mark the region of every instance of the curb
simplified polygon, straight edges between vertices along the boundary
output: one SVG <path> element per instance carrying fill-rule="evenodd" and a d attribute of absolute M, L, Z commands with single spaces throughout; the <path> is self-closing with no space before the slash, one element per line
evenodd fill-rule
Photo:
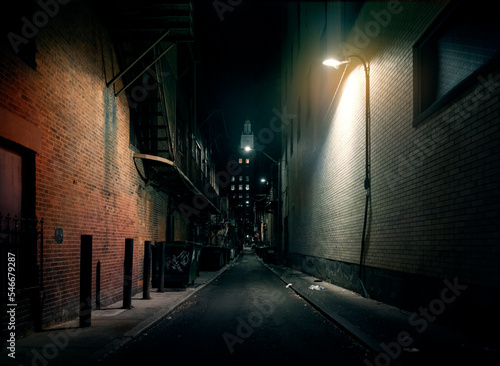
<path fill-rule="evenodd" d="M 306 293 L 298 289 L 292 285 L 290 288 L 297 294 L 324 316 L 353 338 L 371 351 L 376 354 L 384 352 L 380 346 L 379 342 L 369 335 L 335 312 L 322 308 Z M 259 258 L 260 261 L 285 284 L 289 283 L 276 271 L 265 263 Z"/>
<path fill-rule="evenodd" d="M 132 341 L 140 336 L 152 327 L 170 314 L 176 309 L 191 298 L 195 294 L 209 284 L 221 276 L 226 270 L 230 268 L 239 255 L 238 254 L 231 262 L 220 269 L 218 274 L 208 281 L 195 288 L 189 295 L 177 303 L 167 308 L 159 310 L 153 315 L 145 319 L 131 329 L 122 334 L 121 336 L 115 339 L 102 348 L 95 352 L 93 355 L 97 363 L 104 363 L 107 357 L 114 353 Z"/>

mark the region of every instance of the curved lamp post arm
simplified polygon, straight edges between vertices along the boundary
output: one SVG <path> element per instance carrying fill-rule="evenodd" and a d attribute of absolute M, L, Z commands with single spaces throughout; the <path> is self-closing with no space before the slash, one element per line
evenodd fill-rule
<path fill-rule="evenodd" d="M 361 56 L 357 55 L 349 55 L 346 59 L 342 61 L 338 61 L 334 59 L 328 59 L 323 62 L 324 65 L 333 67 L 337 69 L 342 65 L 347 65 L 352 62 L 351 58 L 356 58 L 361 61 L 364 68 L 365 73 L 366 87 L 366 108 L 365 112 L 366 116 L 365 120 L 366 122 L 366 126 L 365 130 L 366 134 L 365 169 L 365 177 L 364 186 L 367 191 L 370 189 L 371 183 L 371 159 L 370 124 L 371 119 L 370 106 L 370 82 L 369 77 L 370 71 L 369 67 L 365 61 Z"/>

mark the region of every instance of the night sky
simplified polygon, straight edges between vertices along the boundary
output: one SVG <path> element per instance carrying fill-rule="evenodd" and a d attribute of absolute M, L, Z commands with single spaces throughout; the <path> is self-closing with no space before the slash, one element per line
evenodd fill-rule
<path fill-rule="evenodd" d="M 227 144 L 238 145 L 245 120 L 250 118 L 253 132 L 257 135 L 259 130 L 268 126 L 273 114 L 273 108 L 280 109 L 279 87 L 282 26 L 280 25 L 283 2 L 242 0 L 244 1 L 194 1 L 194 31 L 200 50 L 199 84 L 198 89 L 199 121 L 203 121 L 215 110 L 221 108 L 223 113 L 215 113 L 210 120 L 211 125 L 225 135 L 225 129 L 228 134 Z M 228 3 L 237 4 L 231 7 Z M 221 128 L 225 122 L 226 128 Z M 231 146 L 225 146 L 231 151 Z M 269 146 L 271 152 L 273 147 Z"/>

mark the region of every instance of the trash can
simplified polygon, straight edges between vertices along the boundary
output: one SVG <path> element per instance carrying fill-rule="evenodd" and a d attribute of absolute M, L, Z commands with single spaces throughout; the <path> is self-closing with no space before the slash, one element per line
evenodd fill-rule
<path fill-rule="evenodd" d="M 197 243 L 185 241 L 175 241 L 165 243 L 165 257 L 164 282 L 165 286 L 172 285 L 188 285 L 189 283 L 193 284 L 197 276 L 200 255 L 201 245 Z"/>
<path fill-rule="evenodd" d="M 218 270 L 222 268 L 225 264 L 225 248 L 218 246 L 203 246 L 201 250 L 201 254 L 200 265 L 201 270 L 209 271 Z"/>
<path fill-rule="evenodd" d="M 264 247 L 262 246 L 256 246 L 255 249 L 255 251 L 257 255 L 259 258 L 263 258 L 264 252 Z"/>
<path fill-rule="evenodd" d="M 262 257 L 261 257 L 265 264 L 266 263 L 271 263 L 276 264 L 277 262 L 277 247 L 271 246 L 266 246 L 261 249 L 262 251 Z"/>

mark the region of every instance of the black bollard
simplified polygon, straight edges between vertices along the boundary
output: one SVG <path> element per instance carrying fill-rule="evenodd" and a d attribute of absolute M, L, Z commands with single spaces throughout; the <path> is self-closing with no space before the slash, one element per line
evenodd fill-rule
<path fill-rule="evenodd" d="M 96 271 L 96 310 L 100 310 L 101 308 L 101 262 L 99 261 L 97 262 Z"/>
<path fill-rule="evenodd" d="M 159 279 L 158 292 L 164 292 L 164 282 L 165 262 L 165 242 L 160 242 L 160 246 L 159 265 Z"/>
<path fill-rule="evenodd" d="M 79 327 L 91 327 L 91 312 L 92 306 L 91 302 L 92 290 L 92 235 L 81 235 L 81 245 L 80 268 L 80 308 Z"/>
<path fill-rule="evenodd" d="M 133 239 L 125 239 L 125 247 L 124 270 L 123 296 L 123 309 L 132 309 L 131 301 L 132 303 L 132 280 L 133 258 Z"/>
<path fill-rule="evenodd" d="M 150 285 L 151 267 L 151 241 L 145 241 L 144 249 L 144 253 L 143 276 L 143 299 L 151 299 L 150 295 L 150 291 L 151 283 Z"/>

